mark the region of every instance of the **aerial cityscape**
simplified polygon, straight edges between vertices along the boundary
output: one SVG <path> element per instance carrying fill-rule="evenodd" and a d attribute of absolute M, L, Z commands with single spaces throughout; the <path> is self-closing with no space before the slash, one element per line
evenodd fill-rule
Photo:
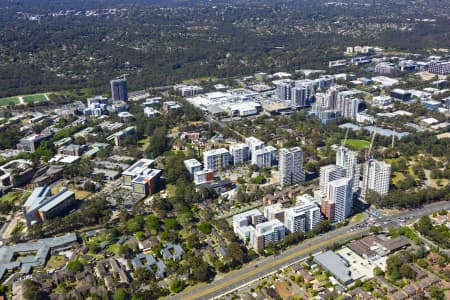
<path fill-rule="evenodd" d="M 392 300 L 450 299 L 450 2 L 434 0 L 413 1 L 233 0 L 130 0 L 53 1 L 0 1 L 0 288 L 0 299 L 173 299 Z"/>

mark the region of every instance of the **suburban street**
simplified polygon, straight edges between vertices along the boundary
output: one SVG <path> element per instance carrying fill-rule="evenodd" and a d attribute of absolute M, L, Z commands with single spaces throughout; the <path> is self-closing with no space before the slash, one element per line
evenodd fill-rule
<path fill-rule="evenodd" d="M 276 256 L 272 256 L 265 258 L 261 258 L 245 266 L 238 270 L 233 271 L 223 276 L 218 276 L 212 283 L 194 288 L 173 296 L 169 299 L 210 299 L 219 297 L 242 287 L 271 273 L 302 260 L 306 258 L 310 255 L 326 249 L 336 243 L 342 243 L 356 238 L 369 232 L 369 227 L 366 223 L 367 219 L 358 223 L 343 227 L 327 233 L 312 239 L 306 240 L 300 244 L 291 248 Z M 407 221 L 412 221 L 423 215 L 429 215 L 441 209 L 450 209 L 450 202 L 437 202 L 418 209 L 406 211 L 390 215 L 377 217 L 375 225 L 386 227 L 392 226 L 396 227 Z"/>

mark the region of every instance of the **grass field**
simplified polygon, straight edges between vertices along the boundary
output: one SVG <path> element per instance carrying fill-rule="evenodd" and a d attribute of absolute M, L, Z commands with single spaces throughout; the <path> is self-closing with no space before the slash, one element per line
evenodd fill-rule
<path fill-rule="evenodd" d="M 38 102 L 48 101 L 45 95 L 46 94 L 32 94 L 34 95 L 29 95 L 23 96 L 23 99 L 25 103 Z"/>
<path fill-rule="evenodd" d="M 92 193 L 87 191 L 81 190 L 74 190 L 75 196 L 76 199 L 81 200 L 82 200 L 90 196 Z"/>
<path fill-rule="evenodd" d="M 54 92 L 54 94 L 61 95 L 73 100 L 86 100 L 86 98 L 92 97 L 98 95 L 108 95 L 106 89 L 106 91 L 101 89 L 91 88 L 82 88 L 84 89 L 70 90 L 66 90 L 62 91 Z"/>
<path fill-rule="evenodd" d="M 353 224 L 361 221 L 364 219 L 364 213 L 362 212 L 360 213 L 359 213 L 355 215 L 350 219 L 349 224 Z"/>
<path fill-rule="evenodd" d="M 404 180 L 406 179 L 404 178 L 406 178 L 404 174 L 400 172 L 394 172 L 392 179 L 392 183 L 395 185 L 400 182 Z"/>
<path fill-rule="evenodd" d="M 141 147 L 139 148 L 143 151 L 147 148 L 150 143 L 150 138 L 148 137 L 146 137 L 142 139 L 137 142 L 137 144 Z"/>
<path fill-rule="evenodd" d="M 119 250 L 120 246 L 117 244 L 113 244 L 109 246 L 108 245 L 107 250 L 117 255 L 119 255 Z"/>
<path fill-rule="evenodd" d="M 368 141 L 356 139 L 349 139 L 346 141 L 346 145 L 356 148 L 360 149 L 367 148 L 370 146 L 370 142 Z"/>
<path fill-rule="evenodd" d="M 19 104 L 19 102 L 20 102 L 18 97 L 7 97 L 9 98 L 4 98 L 0 99 L 0 106 L 4 106 L 8 105 Z"/>
<path fill-rule="evenodd" d="M 24 199 L 28 197 L 28 196 L 32 193 L 27 191 L 25 192 L 18 191 L 16 192 L 11 192 L 6 194 L 1 197 L 0 198 L 0 202 L 7 202 L 14 203 L 20 199 Z"/>
<path fill-rule="evenodd" d="M 46 267 L 50 269 L 61 268 L 66 265 L 67 259 L 64 255 L 54 255 L 52 256 L 51 256 L 47 263 Z"/>

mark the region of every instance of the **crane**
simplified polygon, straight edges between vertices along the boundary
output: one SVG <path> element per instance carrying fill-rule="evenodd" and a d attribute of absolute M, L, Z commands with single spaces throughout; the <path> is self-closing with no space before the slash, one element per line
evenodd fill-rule
<path fill-rule="evenodd" d="M 366 159 L 367 161 L 370 157 L 371 152 L 373 147 L 374 140 L 376 135 L 376 133 L 374 130 L 372 137 L 370 145 L 367 153 Z"/>
<path fill-rule="evenodd" d="M 392 136 L 392 149 L 394 149 L 395 143 L 395 137 L 396 131 L 394 128 Z"/>
<path fill-rule="evenodd" d="M 344 139 L 341 143 L 341 146 L 344 147 L 346 143 L 348 136 L 349 128 L 347 128 L 346 131 Z"/>

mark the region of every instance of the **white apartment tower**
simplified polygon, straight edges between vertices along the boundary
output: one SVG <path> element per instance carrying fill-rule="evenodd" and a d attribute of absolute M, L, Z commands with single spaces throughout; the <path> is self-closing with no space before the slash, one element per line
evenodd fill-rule
<path fill-rule="evenodd" d="M 360 179 L 360 166 L 358 156 L 358 151 L 352 151 L 345 147 L 341 146 L 337 149 L 336 156 L 336 165 L 343 167 L 346 171 L 346 177 L 349 177 L 353 179 L 353 186 L 352 188 L 353 192 L 357 192 L 359 187 Z"/>
<path fill-rule="evenodd" d="M 220 149 L 215 149 L 203 152 L 204 168 L 206 169 L 210 169 L 214 171 L 218 171 L 222 170 L 228 166 L 230 162 L 230 154 L 228 150 L 224 148 L 218 148 Z"/>
<path fill-rule="evenodd" d="M 276 150 L 273 146 L 268 146 L 261 149 L 257 150 L 253 153 L 252 154 L 252 164 L 256 165 L 260 168 L 271 168 L 275 160 L 275 154 Z"/>
<path fill-rule="evenodd" d="M 300 147 L 294 147 L 290 149 L 283 148 L 279 150 L 279 166 L 280 182 L 281 186 L 296 184 L 305 181 L 305 176 L 303 166 L 303 155 L 302 151 Z"/>
<path fill-rule="evenodd" d="M 281 81 L 277 84 L 276 93 L 279 100 L 291 100 L 291 97 L 292 89 L 295 85 L 295 81 L 294 81 L 290 79 L 286 79 Z"/>
<path fill-rule="evenodd" d="M 231 158 L 233 165 L 241 164 L 249 159 L 249 147 L 248 145 L 244 143 L 240 143 L 240 144 L 231 145 L 229 148 L 229 153 L 230 151 Z"/>
<path fill-rule="evenodd" d="M 250 156 L 253 156 L 256 150 L 259 150 L 264 148 L 264 142 L 254 137 L 249 137 L 245 139 L 245 144 L 247 144 L 249 148 Z"/>
<path fill-rule="evenodd" d="M 352 178 L 343 178 L 329 182 L 328 187 L 328 192 L 327 197 L 323 204 L 322 210 L 325 210 L 325 214 L 332 223 L 338 222 L 337 223 L 345 221 L 346 218 L 350 216 L 352 209 L 353 204 L 352 193 Z"/>
<path fill-rule="evenodd" d="M 284 217 L 284 224 L 288 231 L 291 233 L 299 231 L 306 232 L 312 230 L 317 223 L 321 221 L 321 214 L 319 206 L 313 202 L 309 202 L 301 205 L 286 209 Z"/>
<path fill-rule="evenodd" d="M 322 197 L 326 197 L 328 193 L 328 183 L 332 181 L 346 177 L 346 169 L 341 166 L 335 165 L 328 165 L 320 168 L 320 177 L 319 184 Z"/>
<path fill-rule="evenodd" d="M 381 195 L 385 195 L 389 192 L 389 188 L 391 173 L 391 165 L 387 163 L 373 159 L 370 159 L 364 164 L 363 177 L 362 198 L 365 198 L 369 189 Z"/>
<path fill-rule="evenodd" d="M 250 241 L 253 247 L 257 252 L 261 252 L 269 243 L 273 242 L 277 242 L 281 240 L 285 237 L 285 228 L 282 222 L 276 219 L 270 221 L 262 223 L 256 225 L 255 228 L 254 234 L 251 234 Z"/>
<path fill-rule="evenodd" d="M 298 108 L 305 107 L 309 105 L 310 90 L 309 87 L 305 86 L 297 86 L 292 89 L 291 94 L 292 92 L 291 101 L 291 106 L 294 107 Z"/>

